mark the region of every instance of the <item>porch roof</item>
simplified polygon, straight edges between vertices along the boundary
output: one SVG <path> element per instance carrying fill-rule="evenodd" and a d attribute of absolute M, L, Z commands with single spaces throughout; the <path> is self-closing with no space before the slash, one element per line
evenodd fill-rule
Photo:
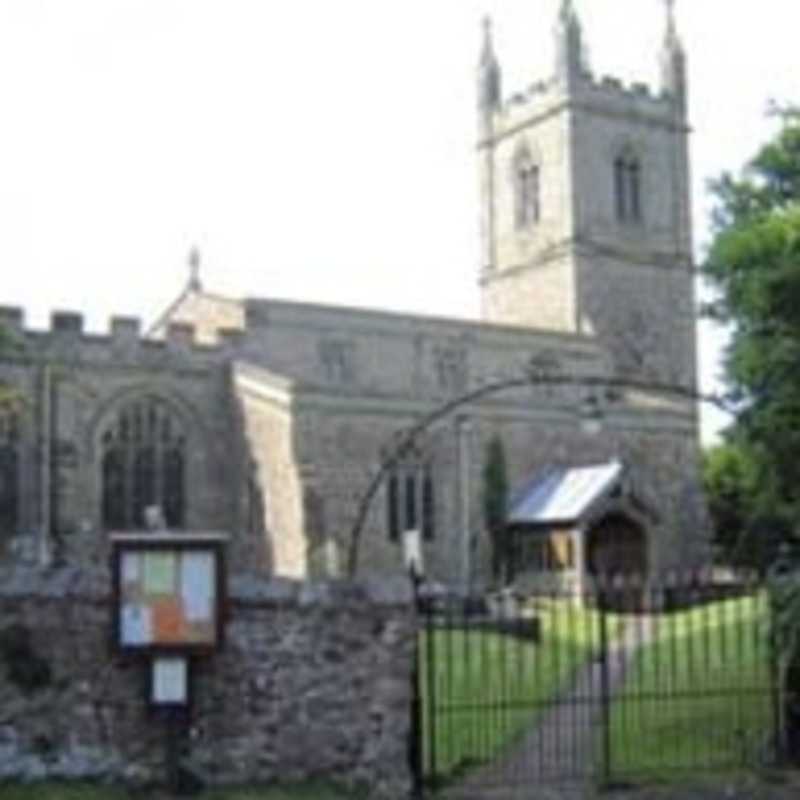
<path fill-rule="evenodd" d="M 510 498 L 507 521 L 511 525 L 524 525 L 569 524 L 580 520 L 599 500 L 608 495 L 619 483 L 623 469 L 622 463 L 616 460 L 604 464 L 575 467 L 555 467 L 538 474 Z"/>

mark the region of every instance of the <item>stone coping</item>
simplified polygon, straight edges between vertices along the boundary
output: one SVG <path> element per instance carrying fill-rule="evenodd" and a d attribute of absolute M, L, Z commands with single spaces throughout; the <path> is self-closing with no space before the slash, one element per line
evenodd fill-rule
<path fill-rule="evenodd" d="M 265 576 L 253 573 L 238 573 L 229 577 L 229 600 L 234 607 L 295 607 L 299 609 L 349 607 L 360 604 L 367 604 L 372 607 L 412 608 L 412 591 L 408 579 L 403 576 L 390 576 L 370 577 L 353 581 L 305 581 Z M 99 603 L 110 602 L 111 578 L 109 569 L 66 566 L 56 568 L 0 567 L 0 599 L 19 599 L 29 597 L 57 600 L 72 598 Z"/>

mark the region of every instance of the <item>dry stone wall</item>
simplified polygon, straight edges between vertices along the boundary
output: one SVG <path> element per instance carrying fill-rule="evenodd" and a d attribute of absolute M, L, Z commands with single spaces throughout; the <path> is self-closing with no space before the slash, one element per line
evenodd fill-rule
<path fill-rule="evenodd" d="M 414 626 L 407 582 L 304 584 L 242 576 L 232 580 L 227 642 L 222 654 L 198 664 L 195 676 L 195 702 L 185 761 L 209 784 L 291 782 L 323 777 L 377 799 L 407 796 L 410 782 L 406 754 L 410 696 L 409 680 Z M 113 653 L 110 647 L 109 577 L 102 571 L 64 569 L 45 573 L 18 570 L 0 574 L 0 779 L 95 778 L 142 783 L 164 780 L 164 724 L 148 714 L 145 705 L 145 664 Z"/>

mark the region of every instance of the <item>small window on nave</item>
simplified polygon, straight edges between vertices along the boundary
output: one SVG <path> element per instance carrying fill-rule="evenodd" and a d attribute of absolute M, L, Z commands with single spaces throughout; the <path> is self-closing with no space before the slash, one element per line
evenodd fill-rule
<path fill-rule="evenodd" d="M 617 221 L 637 223 L 642 222 L 642 192 L 641 188 L 642 172 L 640 159 L 633 153 L 625 149 L 614 161 L 614 195 Z"/>
<path fill-rule="evenodd" d="M 420 530 L 424 540 L 431 541 L 435 536 L 435 500 L 433 474 L 430 464 L 411 464 L 405 463 L 392 468 L 387 479 L 387 526 L 389 539 L 394 542 L 399 542 L 403 532 L 409 530 Z"/>
<path fill-rule="evenodd" d="M 186 434 L 184 423 L 170 405 L 157 397 L 147 397 L 130 402 L 122 407 L 101 435 L 102 513 L 104 527 L 108 530 L 129 530 L 145 528 L 144 511 L 149 506 L 159 506 L 163 511 L 167 527 L 179 529 L 185 526 Z"/>
<path fill-rule="evenodd" d="M 517 230 L 528 228 L 538 223 L 541 217 L 541 193 L 540 168 L 527 153 L 523 152 L 516 157 L 514 168 L 514 194 L 515 226 Z"/>
<path fill-rule="evenodd" d="M 0 411 L 0 539 L 15 535 L 18 527 L 19 495 L 19 447 L 20 443 L 19 416 L 11 412 Z"/>
<path fill-rule="evenodd" d="M 318 348 L 320 363 L 324 377 L 330 383 L 337 385 L 349 385 L 355 380 L 355 346 L 353 342 L 334 339 L 324 339 L 319 342 Z"/>

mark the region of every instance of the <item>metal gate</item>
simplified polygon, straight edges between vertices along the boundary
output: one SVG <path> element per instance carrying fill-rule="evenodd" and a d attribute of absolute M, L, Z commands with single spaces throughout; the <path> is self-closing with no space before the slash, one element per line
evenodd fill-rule
<path fill-rule="evenodd" d="M 510 790 L 556 783 L 624 784 L 642 779 L 663 779 L 681 772 L 720 770 L 774 762 L 780 737 L 780 700 L 775 659 L 770 636 L 770 606 L 764 584 L 754 578 L 721 581 L 691 576 L 670 576 L 657 586 L 636 580 L 597 580 L 592 591 L 578 598 L 553 592 L 518 597 L 508 594 L 469 603 L 438 600 L 420 604 L 414 725 L 410 752 L 418 793 L 454 798 L 505 798 Z"/>

